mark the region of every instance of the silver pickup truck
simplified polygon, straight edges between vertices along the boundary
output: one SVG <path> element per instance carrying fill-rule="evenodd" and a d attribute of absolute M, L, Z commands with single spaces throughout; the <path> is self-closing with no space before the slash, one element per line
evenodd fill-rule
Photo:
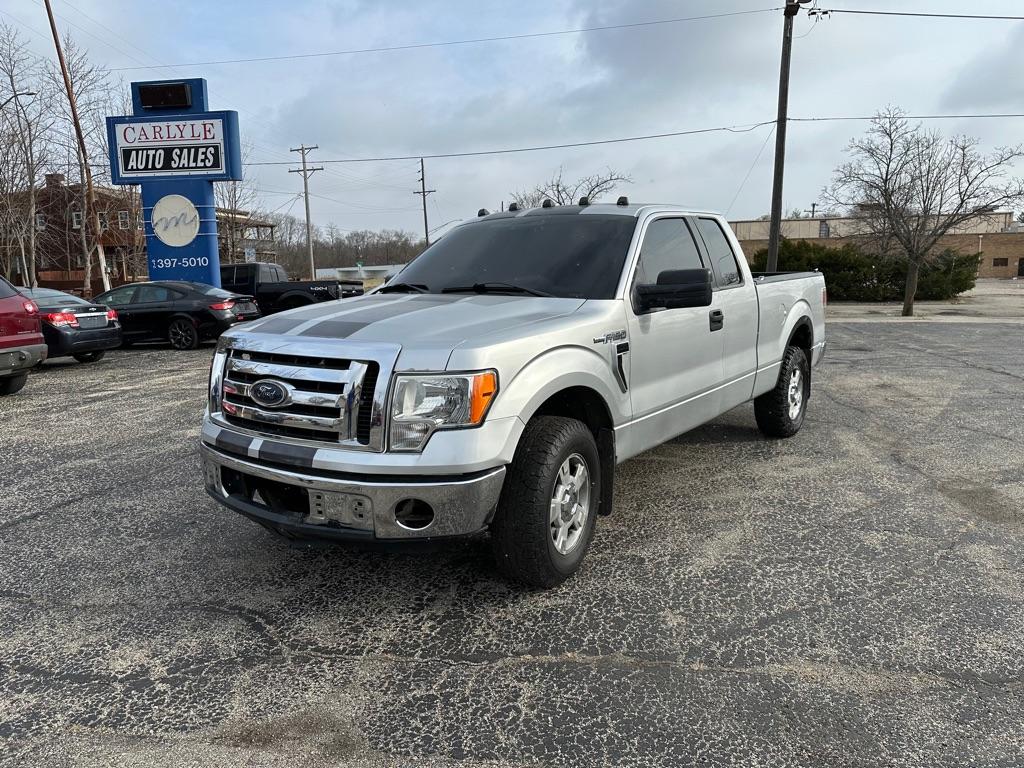
<path fill-rule="evenodd" d="M 664 205 L 631 205 L 622 198 L 618 204 L 559 206 L 486 214 L 456 228 L 421 254 L 387 285 L 371 295 L 301 308 L 238 326 L 222 335 L 213 360 L 201 444 L 206 487 L 215 500 L 289 539 L 407 540 L 459 536 L 488 531 L 499 568 L 510 578 L 536 586 L 555 586 L 579 568 L 600 516 L 611 513 L 615 465 L 752 400 L 757 424 L 768 437 L 792 437 L 802 426 L 810 393 L 811 371 L 824 352 L 825 279 L 818 273 L 752 275 L 728 224 L 719 215 Z"/>

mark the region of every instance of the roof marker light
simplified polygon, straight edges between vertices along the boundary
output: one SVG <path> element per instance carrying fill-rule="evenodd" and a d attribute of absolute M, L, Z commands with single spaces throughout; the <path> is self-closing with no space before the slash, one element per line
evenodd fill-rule
<path fill-rule="evenodd" d="M 550 208 L 554 206 L 554 202 L 549 198 L 545 198 L 542 204 L 542 208 Z"/>
<path fill-rule="evenodd" d="M 629 206 L 629 201 L 627 196 L 620 196 L 618 199 L 616 204 L 619 206 Z"/>
<path fill-rule="evenodd" d="M 581 206 L 586 206 L 590 205 L 590 202 L 588 197 L 584 196 L 579 199 L 578 205 Z"/>

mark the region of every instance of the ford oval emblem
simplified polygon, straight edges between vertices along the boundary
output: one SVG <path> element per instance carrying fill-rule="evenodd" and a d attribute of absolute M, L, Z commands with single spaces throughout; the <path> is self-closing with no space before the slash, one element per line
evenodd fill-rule
<path fill-rule="evenodd" d="M 290 397 L 290 390 L 284 383 L 269 379 L 263 379 L 252 384 L 249 389 L 249 397 L 258 405 L 269 408 L 278 408 L 288 404 Z"/>

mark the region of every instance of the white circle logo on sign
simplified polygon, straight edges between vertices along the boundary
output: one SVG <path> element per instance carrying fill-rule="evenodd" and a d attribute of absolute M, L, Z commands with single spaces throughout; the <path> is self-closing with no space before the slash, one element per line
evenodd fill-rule
<path fill-rule="evenodd" d="M 155 205 L 152 212 L 152 224 L 154 233 L 159 240 L 170 247 L 183 247 L 191 244 L 198 234 L 200 221 L 198 210 L 190 200 L 183 196 L 175 194 L 163 196 Z"/>

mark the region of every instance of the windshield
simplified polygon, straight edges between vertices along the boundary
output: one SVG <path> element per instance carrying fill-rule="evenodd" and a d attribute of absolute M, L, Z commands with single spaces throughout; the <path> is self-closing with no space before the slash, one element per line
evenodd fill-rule
<path fill-rule="evenodd" d="M 613 299 L 636 223 L 635 217 L 620 215 L 583 214 L 547 215 L 541 214 L 476 222 L 455 229 L 421 254 L 395 278 L 395 282 L 422 286 L 432 293 L 479 284 L 506 284 L 560 297 L 595 299 Z"/>

